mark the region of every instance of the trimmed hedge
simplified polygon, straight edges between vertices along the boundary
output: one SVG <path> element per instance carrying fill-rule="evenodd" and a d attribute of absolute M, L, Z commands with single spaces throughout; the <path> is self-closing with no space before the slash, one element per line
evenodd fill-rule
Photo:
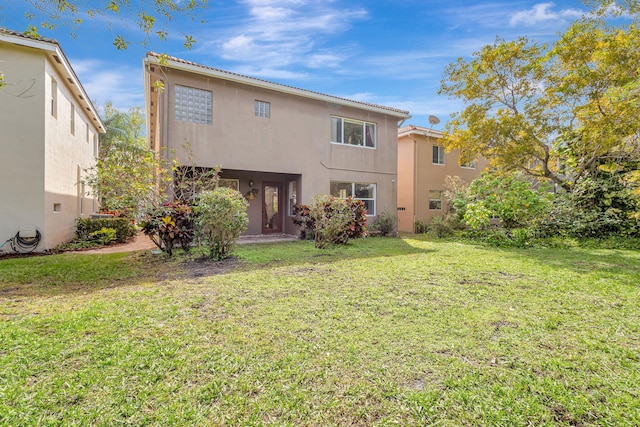
<path fill-rule="evenodd" d="M 137 234 L 137 229 L 130 219 L 124 218 L 78 218 L 76 224 L 76 238 L 80 240 L 89 240 L 91 233 L 98 232 L 104 228 L 116 230 L 116 242 L 121 243 L 127 242 Z"/>

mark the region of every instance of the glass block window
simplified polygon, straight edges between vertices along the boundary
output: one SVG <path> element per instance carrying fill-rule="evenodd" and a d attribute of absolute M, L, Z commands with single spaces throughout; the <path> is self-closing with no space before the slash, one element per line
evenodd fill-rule
<path fill-rule="evenodd" d="M 254 102 L 254 106 L 255 116 L 258 117 L 269 118 L 270 116 L 270 103 L 268 102 L 256 100 Z"/>
<path fill-rule="evenodd" d="M 185 86 L 175 85 L 175 120 L 179 121 L 203 124 L 212 124 L 212 92 L 210 91 Z"/>

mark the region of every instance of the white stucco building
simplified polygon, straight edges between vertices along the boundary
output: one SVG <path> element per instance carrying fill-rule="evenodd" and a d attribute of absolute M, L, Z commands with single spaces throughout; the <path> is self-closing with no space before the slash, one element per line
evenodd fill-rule
<path fill-rule="evenodd" d="M 0 69 L 3 73 L 5 86 L 0 89 L 0 244 L 13 237 L 24 227 L 35 227 L 41 236 L 36 251 L 45 251 L 73 238 L 76 218 L 89 216 L 98 209 L 97 203 L 82 184 L 86 169 L 94 165 L 98 147 L 98 134 L 105 131 L 103 123 L 58 43 L 53 40 L 33 38 L 0 28 Z M 11 245 L 5 244 L 2 250 L 11 251 Z"/>

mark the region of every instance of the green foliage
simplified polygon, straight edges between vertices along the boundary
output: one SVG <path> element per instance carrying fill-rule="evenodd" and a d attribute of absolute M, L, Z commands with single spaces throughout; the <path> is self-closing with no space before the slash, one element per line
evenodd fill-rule
<path fill-rule="evenodd" d="M 621 178 L 623 174 L 600 171 L 596 174 L 582 179 L 577 182 L 572 193 L 559 193 L 556 197 L 553 204 L 539 217 L 532 223 L 531 228 L 540 237 L 558 236 L 580 238 L 600 238 L 608 236 L 640 237 L 640 219 L 637 214 L 640 210 L 640 197 Z"/>
<path fill-rule="evenodd" d="M 197 203 L 194 209 L 197 235 L 205 241 L 209 251 L 209 257 L 216 260 L 221 260 L 228 257 L 234 244 L 243 232 L 247 231 L 248 221 L 247 211 L 248 203 L 242 194 L 232 188 L 220 187 L 214 190 L 202 192 L 197 197 Z"/>
<path fill-rule="evenodd" d="M 315 195 L 309 208 L 309 215 L 314 225 L 314 234 L 315 246 L 318 248 L 325 248 L 330 244 L 345 244 L 351 239 L 356 239 L 362 237 L 366 234 L 366 207 L 362 201 L 350 198 L 344 199 L 338 198 L 323 194 Z"/>
<path fill-rule="evenodd" d="M 76 241 L 91 241 L 91 234 L 105 229 L 111 229 L 115 231 L 115 237 L 114 241 L 118 243 L 123 243 L 129 241 L 136 235 L 137 231 L 136 227 L 132 224 L 131 220 L 126 218 L 80 218 L 76 220 Z"/>
<path fill-rule="evenodd" d="M 382 236 L 388 236 L 396 234 L 397 216 L 392 214 L 388 212 L 381 212 L 376 218 L 373 223 L 369 228 L 369 230 L 378 232 Z"/>
<path fill-rule="evenodd" d="M 178 202 L 168 202 L 160 206 L 151 208 L 147 210 L 144 221 L 141 224 L 143 233 L 149 237 L 159 249 L 171 256 L 175 245 L 179 244 L 185 252 L 189 251 L 191 243 L 194 237 L 194 226 L 192 212 L 192 207 Z"/>
<path fill-rule="evenodd" d="M 110 244 L 115 241 L 116 241 L 117 237 L 117 233 L 115 229 L 103 227 L 102 229 L 93 232 L 89 234 L 89 239 L 95 241 L 100 245 L 106 246 Z"/>
<path fill-rule="evenodd" d="M 425 221 L 420 220 L 416 220 L 414 223 L 414 233 L 419 234 L 423 234 L 428 232 L 429 230 L 429 224 Z"/>
<path fill-rule="evenodd" d="M 456 215 L 449 214 L 441 217 L 433 217 L 430 224 L 428 226 L 428 232 L 431 236 L 439 238 L 444 238 L 452 236 L 458 230 L 464 229 L 465 225 L 459 220 Z"/>
<path fill-rule="evenodd" d="M 547 191 L 534 189 L 531 183 L 516 175 L 501 175 L 489 172 L 484 174 L 479 178 L 473 181 L 466 191 L 457 193 L 457 198 L 453 201 L 458 217 L 473 229 L 483 229 L 489 226 L 493 218 L 498 219 L 504 228 L 511 229 L 526 226 L 532 219 L 540 215 L 548 204 L 551 196 Z"/>
<path fill-rule="evenodd" d="M 440 92 L 466 102 L 466 107 L 447 124 L 444 142 L 448 149 L 460 149 L 462 157 L 471 158 L 482 156 L 491 160 L 492 166 L 504 171 L 518 170 L 541 181 L 552 181 L 570 192 L 579 178 L 593 173 L 593 167 L 606 159 L 620 165 L 640 158 L 637 147 L 640 118 L 637 112 L 640 89 L 637 65 L 640 61 L 640 32 L 636 16 L 632 24 L 616 26 L 611 25 L 622 21 L 597 19 L 593 14 L 586 14 L 582 20 L 576 22 L 550 46 L 536 44 L 525 38 L 509 41 L 499 39 L 492 45 L 486 45 L 470 62 L 460 59 L 445 70 Z"/>
<path fill-rule="evenodd" d="M 26 32 L 33 37 L 40 37 L 37 27 L 53 30 L 61 26 L 67 27 L 71 36 L 75 38 L 77 29 L 86 20 L 94 24 L 102 24 L 107 29 L 115 28 L 118 20 L 130 18 L 140 30 L 143 35 L 143 39 L 135 42 L 147 45 L 153 36 L 162 41 L 170 35 L 165 29 L 175 16 L 186 16 L 193 20 L 206 8 L 207 0 L 190 0 L 185 2 L 177 0 L 153 0 L 133 3 L 128 0 L 111 0 L 104 2 L 82 2 L 75 0 L 25 0 L 33 6 L 33 12 L 28 14 L 27 18 L 35 23 L 29 26 Z M 120 50 L 128 48 L 133 43 L 119 33 L 114 38 L 114 46 Z M 184 47 L 189 50 L 196 41 L 192 35 L 184 34 Z"/>
<path fill-rule="evenodd" d="M 142 212 L 158 199 L 158 191 L 162 188 L 161 181 L 164 175 L 161 171 L 161 163 L 154 152 L 146 147 L 146 140 L 144 136 L 144 119 L 139 107 L 132 108 L 126 113 L 117 110 L 108 102 L 103 109 L 103 119 L 107 132 L 100 136 L 100 145 L 99 156 L 94 167 L 87 170 L 86 183 L 90 186 L 92 194 L 100 198 L 102 209 L 108 211 L 125 211 L 133 218 L 139 218 Z"/>

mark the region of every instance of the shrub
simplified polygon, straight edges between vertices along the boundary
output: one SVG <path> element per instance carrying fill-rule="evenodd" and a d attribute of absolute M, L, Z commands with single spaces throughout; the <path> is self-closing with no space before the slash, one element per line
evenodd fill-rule
<path fill-rule="evenodd" d="M 101 229 L 93 232 L 89 234 L 89 239 L 95 241 L 100 245 L 106 246 L 110 244 L 116 240 L 116 230 L 111 228 L 105 227 Z"/>
<path fill-rule="evenodd" d="M 314 228 L 315 226 L 313 220 L 310 215 L 310 209 L 308 205 L 302 204 L 298 204 L 293 207 L 295 213 L 292 219 L 293 223 L 298 227 L 299 231 L 299 238 L 305 240 L 303 239 L 314 240 Z"/>
<path fill-rule="evenodd" d="M 105 228 L 115 230 L 115 242 L 119 243 L 123 243 L 128 241 L 135 236 L 137 232 L 136 228 L 132 223 L 130 219 L 124 218 L 79 218 L 76 222 L 76 241 L 89 240 L 90 234 Z"/>
<path fill-rule="evenodd" d="M 331 244 L 345 244 L 351 239 L 363 237 L 366 233 L 366 208 L 364 204 L 361 200 L 355 200 L 350 198 L 342 199 L 323 194 L 317 194 L 313 199 L 309 209 L 309 216 L 314 225 L 314 239 L 316 248 L 324 248 Z"/>
<path fill-rule="evenodd" d="M 194 232 L 193 228 L 192 207 L 178 202 L 169 202 L 159 206 L 148 209 L 145 215 L 145 220 L 141 223 L 143 232 L 162 250 L 171 256 L 174 245 L 178 242 L 185 251 L 189 251 Z"/>
<path fill-rule="evenodd" d="M 197 198 L 197 203 L 194 209 L 196 215 L 195 222 L 197 233 L 206 243 L 209 251 L 209 257 L 218 260 L 226 258 L 229 254 L 233 245 L 243 232 L 247 231 L 248 219 L 246 211 L 248 203 L 239 191 L 224 187 L 220 187 L 212 191 L 206 191 L 199 194 Z"/>
<path fill-rule="evenodd" d="M 373 224 L 371 225 L 370 230 L 377 231 L 382 236 L 394 235 L 396 231 L 397 216 L 391 214 L 387 212 L 383 212 L 378 215 Z"/>
<path fill-rule="evenodd" d="M 462 220 L 468 225 L 475 229 L 487 228 L 492 218 L 497 218 L 506 229 L 519 228 L 525 226 L 534 218 L 540 215 L 546 208 L 551 195 L 543 189 L 539 190 L 533 188 L 532 183 L 517 175 L 500 175 L 492 173 L 484 173 L 481 177 L 473 181 L 466 191 L 456 193 L 456 197 L 453 202 L 458 218 Z"/>
<path fill-rule="evenodd" d="M 414 223 L 414 233 L 419 234 L 423 234 L 428 232 L 429 230 L 429 226 L 427 222 L 425 221 L 420 220 L 416 220 Z"/>
<path fill-rule="evenodd" d="M 453 226 L 450 221 L 447 217 L 443 216 L 444 217 L 433 217 L 431 223 L 428 227 L 428 232 L 438 238 L 442 238 L 451 236 L 454 234 L 454 230 Z"/>

